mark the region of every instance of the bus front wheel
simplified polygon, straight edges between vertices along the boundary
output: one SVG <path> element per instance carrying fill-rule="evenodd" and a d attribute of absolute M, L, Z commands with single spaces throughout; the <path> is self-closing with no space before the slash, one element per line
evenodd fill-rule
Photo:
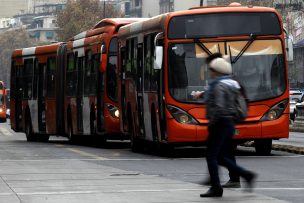
<path fill-rule="evenodd" d="M 259 155 L 269 155 L 271 154 L 272 146 L 272 139 L 259 139 L 261 140 L 256 140 L 254 141 L 256 153 Z"/>

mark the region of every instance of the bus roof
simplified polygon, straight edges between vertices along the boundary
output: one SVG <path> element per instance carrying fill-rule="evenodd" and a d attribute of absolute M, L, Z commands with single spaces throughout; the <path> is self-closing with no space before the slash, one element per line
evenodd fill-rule
<path fill-rule="evenodd" d="M 34 47 L 30 47 L 21 49 L 17 49 L 13 51 L 12 57 L 14 57 L 29 56 L 39 54 L 44 54 L 57 52 L 58 47 L 62 44 L 63 44 L 63 42 L 59 42 L 57 43 L 46 45 Z"/>
<path fill-rule="evenodd" d="M 139 33 L 145 30 L 145 31 L 158 29 L 162 29 L 164 25 L 165 20 L 166 20 L 169 13 L 165 13 L 167 14 L 163 14 L 150 18 L 140 21 L 129 24 L 124 26 L 119 29 L 118 36 L 121 37 Z"/>
<path fill-rule="evenodd" d="M 106 26 L 106 25 L 111 24 L 109 25 L 119 26 L 123 24 L 127 24 L 139 21 L 143 19 L 146 19 L 144 18 L 106 18 L 108 19 L 104 19 L 98 22 L 93 28 L 94 29 Z"/>
<path fill-rule="evenodd" d="M 87 31 L 82 32 L 68 40 L 71 41 L 75 41 L 80 39 L 87 38 L 92 36 L 97 35 L 108 32 L 113 33 L 117 32 L 120 27 L 128 24 L 133 23 L 138 21 L 148 19 L 146 18 L 106 18 L 108 19 L 104 19 L 99 22 L 91 29 Z M 110 30 L 109 28 L 110 26 Z"/>
<path fill-rule="evenodd" d="M 156 30 L 165 30 L 165 22 L 171 18 L 177 16 L 191 15 L 200 14 L 214 13 L 237 12 L 273 12 L 277 14 L 278 14 L 275 9 L 267 7 L 244 6 L 234 5 L 230 5 L 232 6 L 224 6 L 204 7 L 200 7 L 192 8 L 188 10 L 178 11 L 168 13 L 159 15 L 148 19 L 146 20 L 140 21 L 126 25 L 120 28 L 118 35 L 120 37 L 124 37 L 137 34 L 143 32 L 143 31 Z"/>

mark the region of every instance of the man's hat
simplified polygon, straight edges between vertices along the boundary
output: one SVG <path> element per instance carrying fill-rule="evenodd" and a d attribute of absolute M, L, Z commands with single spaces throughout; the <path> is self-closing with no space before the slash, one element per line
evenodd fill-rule
<path fill-rule="evenodd" d="M 227 75 L 232 74 L 232 68 L 231 63 L 227 60 L 223 58 L 227 58 L 225 56 L 223 57 L 220 53 L 216 53 L 211 55 L 206 59 L 208 65 L 210 69 L 216 72 Z"/>

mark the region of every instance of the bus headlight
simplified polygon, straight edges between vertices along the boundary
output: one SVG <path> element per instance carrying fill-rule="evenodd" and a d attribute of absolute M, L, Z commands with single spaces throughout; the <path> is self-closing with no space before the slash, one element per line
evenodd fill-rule
<path fill-rule="evenodd" d="M 3 111 L 3 108 L 0 108 L 0 113 L 4 112 Z"/>
<path fill-rule="evenodd" d="M 107 108 L 110 114 L 113 118 L 119 118 L 119 109 L 115 106 L 111 104 L 107 104 Z"/>
<path fill-rule="evenodd" d="M 193 117 L 183 110 L 177 107 L 171 105 L 167 105 L 167 107 L 169 111 L 176 121 L 183 124 L 198 124 L 198 122 Z"/>
<path fill-rule="evenodd" d="M 275 105 L 269 110 L 267 111 L 261 119 L 261 121 L 269 121 L 277 119 L 282 115 L 284 111 L 287 106 L 288 102 L 288 100 L 284 100 Z"/>

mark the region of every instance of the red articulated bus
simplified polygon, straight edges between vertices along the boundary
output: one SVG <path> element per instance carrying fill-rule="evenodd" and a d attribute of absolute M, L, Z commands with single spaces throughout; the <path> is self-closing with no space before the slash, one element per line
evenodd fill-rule
<path fill-rule="evenodd" d="M 127 24 L 140 20 L 131 18 L 118 18 L 116 19 L 105 19 L 96 24 L 92 30 L 86 31 L 77 35 L 67 42 L 67 55 L 65 107 L 64 106 L 65 118 L 65 130 L 69 139 L 72 140 L 74 136 L 81 135 L 97 135 L 104 140 L 109 139 L 130 139 L 120 133 L 119 121 L 120 107 L 118 101 L 118 92 L 117 47 L 117 33 L 120 27 Z"/>
<path fill-rule="evenodd" d="M 120 105 L 124 106 L 121 117 L 121 131 L 131 134 L 131 145 L 133 150 L 141 149 L 143 140 L 153 142 L 158 146 L 195 145 L 204 143 L 208 135 L 207 129 L 208 121 L 205 116 L 206 107 L 203 100 L 195 100 L 192 96 L 193 91 L 205 91 L 210 81 L 205 60 L 208 55 L 218 52 L 229 56 L 233 67 L 233 75 L 243 84 L 248 95 L 249 103 L 248 119 L 236 125 L 235 139 L 239 142 L 254 140 L 257 153 L 270 154 L 272 139 L 289 138 L 289 111 L 288 104 L 289 96 L 287 63 L 285 49 L 285 42 L 282 21 L 278 13 L 273 8 L 257 7 L 248 7 L 234 4 L 226 7 L 201 7 L 183 11 L 168 13 L 143 21 L 132 23 L 121 28 L 118 33 L 119 45 L 119 69 L 121 73 L 121 80 L 119 84 Z"/>
<path fill-rule="evenodd" d="M 6 96 L 6 89 L 4 85 L 4 82 L 0 81 L 0 122 L 6 122 L 6 111 L 7 107 Z"/>
<path fill-rule="evenodd" d="M 104 19 L 97 24 L 93 29 L 82 33 L 74 37 L 66 43 L 58 43 L 50 45 L 19 49 L 14 51 L 12 57 L 11 80 L 11 111 L 12 129 L 18 132 L 25 132 L 28 141 L 40 140 L 44 141 L 48 140 L 50 135 L 61 135 L 66 136 L 71 140 L 78 135 L 98 134 L 104 139 L 129 139 L 125 136 L 121 136 L 119 125 L 119 108 L 117 98 L 117 32 L 120 27 L 129 23 L 136 21 L 140 19 Z"/>
<path fill-rule="evenodd" d="M 62 131 L 62 125 L 63 99 L 62 76 L 64 64 L 64 55 L 61 54 L 64 52 L 65 47 L 64 43 L 55 43 L 57 44 L 19 49 L 15 50 L 12 55 L 11 80 L 11 99 L 10 103 L 11 109 L 11 128 L 17 132 L 25 132 L 28 141 L 34 141 L 38 140 L 45 141 L 49 140 L 49 135 L 55 135 Z"/>

